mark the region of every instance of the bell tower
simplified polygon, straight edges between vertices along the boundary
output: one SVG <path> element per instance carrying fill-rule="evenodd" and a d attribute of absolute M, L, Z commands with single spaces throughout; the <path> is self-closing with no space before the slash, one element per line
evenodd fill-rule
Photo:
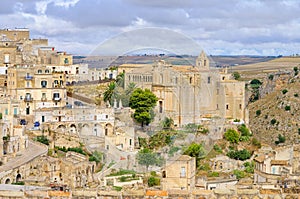
<path fill-rule="evenodd" d="M 200 69 L 201 70 L 209 70 L 209 60 L 207 56 L 204 51 L 201 51 L 200 55 L 197 57 L 196 62 L 196 67 Z"/>

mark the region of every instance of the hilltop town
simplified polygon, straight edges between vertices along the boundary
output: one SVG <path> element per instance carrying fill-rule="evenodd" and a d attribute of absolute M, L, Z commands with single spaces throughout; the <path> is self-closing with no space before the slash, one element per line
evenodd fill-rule
<path fill-rule="evenodd" d="M 172 64 L 162 56 L 158 56 L 150 63 L 120 63 L 115 60 L 104 67 L 91 67 L 88 61 L 73 63 L 73 56 L 48 45 L 48 39 L 31 39 L 29 29 L 1 29 L 0 34 L 0 123 L 1 130 L 0 149 L 0 198 L 206 198 L 298 198 L 300 178 L 300 164 L 299 89 L 299 57 L 281 57 L 254 64 L 234 66 L 214 66 L 214 60 L 203 51 L 197 57 L 181 64 Z"/>

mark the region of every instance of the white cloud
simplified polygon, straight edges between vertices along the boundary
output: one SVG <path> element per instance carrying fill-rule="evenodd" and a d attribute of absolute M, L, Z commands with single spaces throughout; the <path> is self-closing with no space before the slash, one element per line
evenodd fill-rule
<path fill-rule="evenodd" d="M 63 7 L 68 8 L 75 6 L 80 0 L 54 0 L 54 5 Z"/>
<path fill-rule="evenodd" d="M 292 54 L 299 53 L 300 45 L 300 16 L 299 12 L 300 6 L 300 1 L 290 0 L 256 0 L 252 1 L 236 0 L 223 1 L 219 0 L 202 1 L 194 0 L 183 1 L 179 0 L 155 0 L 151 1 L 133 0 L 111 0 L 107 1 L 101 0 L 28 0 L 24 1 L 16 0 L 0 1 L 0 18 L 3 28 L 24 27 L 30 28 L 32 37 L 46 37 L 61 49 L 65 48 L 73 52 L 86 53 L 98 44 L 116 35 L 126 32 L 150 27 L 165 28 L 179 32 L 199 42 L 201 46 L 211 54 L 240 54 L 244 53 L 262 55 Z M 164 39 L 157 38 L 152 41 L 164 43 Z M 173 38 L 175 44 L 178 38 Z M 137 39 L 143 39 L 140 35 Z"/>

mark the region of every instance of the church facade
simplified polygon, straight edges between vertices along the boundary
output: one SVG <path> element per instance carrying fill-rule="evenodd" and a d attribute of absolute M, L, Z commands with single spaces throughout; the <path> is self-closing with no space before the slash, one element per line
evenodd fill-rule
<path fill-rule="evenodd" d="M 245 83 L 233 79 L 231 74 L 228 74 L 226 68 L 220 69 L 209 67 L 209 60 L 203 50 L 196 60 L 195 65 L 172 65 L 162 60 L 156 62 L 152 65 L 144 66 L 132 65 L 130 70 L 126 70 L 125 75 L 125 85 L 133 81 L 138 87 L 150 89 L 158 98 L 156 109 L 156 119 L 161 120 L 166 117 L 173 118 L 175 126 L 180 126 L 192 123 L 199 124 L 206 120 L 214 118 L 223 119 L 236 119 L 245 121 Z M 130 68 L 126 64 L 126 69 Z M 122 64 L 119 69 L 122 70 Z"/>

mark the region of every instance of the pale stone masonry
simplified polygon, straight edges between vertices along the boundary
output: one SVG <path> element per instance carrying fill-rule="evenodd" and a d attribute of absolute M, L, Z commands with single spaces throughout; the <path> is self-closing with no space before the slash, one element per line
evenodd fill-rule
<path fill-rule="evenodd" d="M 166 165 L 163 171 L 162 172 L 162 181 L 161 179 L 162 190 L 193 190 L 195 187 L 195 179 L 196 165 L 196 161 L 195 157 L 191 157 L 186 155 L 182 155 L 179 157 L 167 160 Z"/>
<path fill-rule="evenodd" d="M 156 62 L 152 65 L 144 65 L 128 64 L 119 66 L 119 71 L 125 71 L 125 86 L 131 82 L 135 83 L 138 87 L 150 89 L 158 98 L 156 109 L 156 114 L 158 121 L 166 117 L 171 117 L 174 121 L 175 125 L 180 126 L 190 123 L 201 123 L 206 118 L 217 118 L 247 120 L 245 101 L 245 82 L 237 81 L 232 78 L 231 74 L 227 73 L 227 69 L 218 69 L 209 67 L 209 59 L 202 51 L 196 61 L 195 66 L 189 65 L 172 65 L 162 60 Z"/>

